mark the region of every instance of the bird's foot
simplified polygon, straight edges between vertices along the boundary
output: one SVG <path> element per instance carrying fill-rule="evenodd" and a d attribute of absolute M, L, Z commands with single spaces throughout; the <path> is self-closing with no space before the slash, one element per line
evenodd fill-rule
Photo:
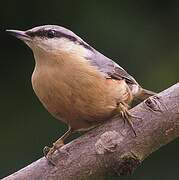
<path fill-rule="evenodd" d="M 116 111 L 121 114 L 122 117 L 124 121 L 124 124 L 127 120 L 127 122 L 131 128 L 135 136 L 136 136 L 136 133 L 134 128 L 133 123 L 131 119 L 132 118 L 140 118 L 138 117 L 137 117 L 131 114 L 128 109 L 128 105 L 122 102 L 119 102 L 117 105 Z"/>
<path fill-rule="evenodd" d="M 52 158 L 53 155 L 55 151 L 62 147 L 64 144 L 63 140 L 59 140 L 61 139 L 57 140 L 54 144 L 53 142 L 53 146 L 51 148 L 47 146 L 44 147 L 43 152 L 45 157 L 48 161 L 50 163 L 55 166 L 56 165 Z"/>
<path fill-rule="evenodd" d="M 50 148 L 46 146 L 43 150 L 44 155 L 48 161 L 49 162 L 53 165 L 56 165 L 53 160 L 52 157 L 52 156 L 56 150 L 59 150 L 63 145 L 64 147 L 64 141 L 73 131 L 73 130 L 70 126 L 68 130 L 68 131 L 61 136 L 58 140 L 54 142 L 52 147 Z"/>

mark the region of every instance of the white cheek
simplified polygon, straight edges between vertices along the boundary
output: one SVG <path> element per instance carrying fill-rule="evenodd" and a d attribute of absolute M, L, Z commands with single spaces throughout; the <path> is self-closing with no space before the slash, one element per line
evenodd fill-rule
<path fill-rule="evenodd" d="M 36 46 L 41 49 L 47 52 L 51 52 L 49 51 L 53 50 L 53 44 L 49 39 L 45 39 L 41 40 L 42 39 L 37 39 L 34 45 L 35 46 Z"/>
<path fill-rule="evenodd" d="M 89 54 L 90 53 L 89 50 L 75 42 L 68 40 L 70 39 L 62 38 L 44 39 L 36 38 L 31 45 L 30 43 L 29 46 L 33 49 L 37 51 L 39 51 L 39 50 L 47 53 L 60 54 L 61 52 L 65 53 L 64 52 L 68 53 L 75 54 L 85 57 L 87 57 Z"/>
<path fill-rule="evenodd" d="M 71 41 L 65 38 L 62 38 L 54 40 L 53 44 L 56 51 L 60 51 L 69 53 L 78 54 L 85 57 L 89 52 L 88 51 L 90 50 L 88 50 L 81 45 L 76 42 Z"/>
<path fill-rule="evenodd" d="M 66 39 L 62 38 L 58 39 L 57 38 L 54 42 L 55 48 L 56 50 L 60 49 L 59 50 L 68 52 L 69 51 L 73 50 L 74 46 L 75 46 L 74 43 Z"/>

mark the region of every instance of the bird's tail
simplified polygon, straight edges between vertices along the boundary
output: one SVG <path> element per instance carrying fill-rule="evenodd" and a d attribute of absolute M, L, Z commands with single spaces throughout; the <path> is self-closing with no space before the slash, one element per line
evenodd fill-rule
<path fill-rule="evenodd" d="M 152 91 L 142 88 L 141 89 L 141 90 L 139 94 L 136 98 L 138 99 L 136 100 L 142 101 L 146 99 L 151 96 L 155 95 L 156 93 Z"/>

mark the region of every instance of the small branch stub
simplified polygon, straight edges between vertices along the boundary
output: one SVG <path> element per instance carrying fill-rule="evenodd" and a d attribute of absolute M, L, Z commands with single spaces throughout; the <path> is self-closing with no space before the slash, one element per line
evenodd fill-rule
<path fill-rule="evenodd" d="M 118 176 L 125 175 L 131 175 L 134 171 L 141 163 L 141 161 L 136 157 L 132 155 L 134 154 L 129 154 L 131 155 L 125 155 L 122 157 L 121 158 L 121 162 L 119 164 L 115 164 L 113 165 L 113 169 L 116 175 L 117 174 Z"/>
<path fill-rule="evenodd" d="M 103 154 L 109 152 L 115 152 L 115 150 L 118 144 L 120 144 L 120 143 L 123 139 L 122 135 L 121 135 L 115 131 L 108 131 L 104 133 L 100 136 L 100 137 L 95 144 L 96 152 L 99 154 Z"/>

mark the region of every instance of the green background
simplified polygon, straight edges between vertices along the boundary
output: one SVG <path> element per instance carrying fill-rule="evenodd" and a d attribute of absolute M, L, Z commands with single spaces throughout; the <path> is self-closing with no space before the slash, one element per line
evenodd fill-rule
<path fill-rule="evenodd" d="M 42 150 L 45 145 L 49 145 L 61 135 L 66 130 L 66 126 L 56 120 L 44 109 L 32 90 L 31 83 L 31 75 L 33 70 L 34 64 L 33 56 L 31 50 L 24 44 L 18 40 L 6 34 L 4 29 L 17 29 L 24 30 L 38 25 L 47 24 L 56 24 L 64 26 L 72 30 L 94 47 L 117 62 L 139 81 L 140 84 L 147 88 L 158 92 L 178 82 L 179 66 L 179 1 L 154 1 L 150 0 L 142 1 L 130 1 L 126 0 L 110 1 L 102 1 L 54 0 L 49 1 L 45 0 L 18 1 L 18 0 L 1 1 L 0 8 L 0 102 L 0 177 L 3 177 L 23 167 L 39 158 L 43 155 Z M 107 179 L 140 180 L 156 180 L 160 179 L 164 180 L 179 179 L 179 167 L 178 163 L 179 159 L 179 142 L 178 139 L 159 150 L 148 158 L 143 163 L 134 173 L 131 177 L 109 178 Z"/>

